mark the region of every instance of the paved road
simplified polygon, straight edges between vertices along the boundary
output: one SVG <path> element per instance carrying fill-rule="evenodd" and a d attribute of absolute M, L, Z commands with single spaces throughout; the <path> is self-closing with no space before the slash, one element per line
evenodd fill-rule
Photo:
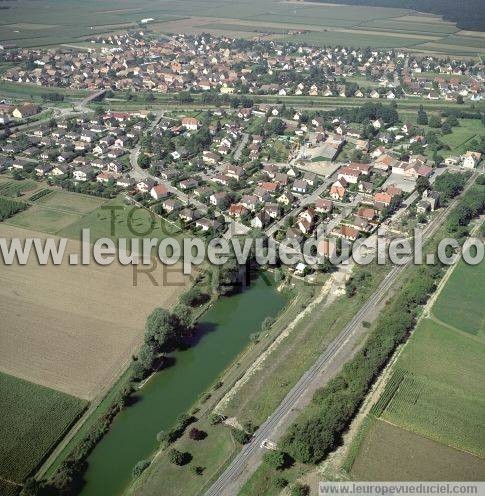
<path fill-rule="evenodd" d="M 243 134 L 242 138 L 237 147 L 234 153 L 234 158 L 235 160 L 239 160 L 243 150 L 247 143 L 249 137 L 249 133 L 243 133 Z"/>
<path fill-rule="evenodd" d="M 300 379 L 279 405 L 275 411 L 260 427 L 249 444 L 244 447 L 218 479 L 206 493 L 206 496 L 232 496 L 238 493 L 243 484 L 248 480 L 260 464 L 264 450 L 260 446 L 262 441 L 266 439 L 275 440 L 275 433 L 284 431 L 281 427 L 287 427 L 298 415 L 298 402 L 303 397 L 308 396 L 308 391 L 315 388 L 315 380 L 319 378 L 318 386 L 325 385 L 321 381 L 321 374 L 327 369 L 337 370 L 353 355 L 355 343 L 354 337 L 357 331 L 363 332 L 362 322 L 375 312 L 376 308 L 388 294 L 396 279 L 412 261 L 410 257 L 406 264 L 393 267 L 382 282 L 378 289 L 363 306 L 350 322 L 320 356 L 315 363 Z M 438 213 L 431 223 L 423 229 L 423 241 L 429 239 L 439 228 L 449 212 L 456 204 L 457 198 L 447 208 Z M 467 187 L 471 187 L 472 179 Z"/>
<path fill-rule="evenodd" d="M 297 207 L 294 208 L 290 211 L 283 217 L 276 222 L 272 223 L 264 232 L 269 236 L 273 236 L 279 229 L 285 225 L 286 219 L 291 216 L 295 217 L 302 211 L 304 207 L 314 204 L 323 192 L 336 180 L 337 174 L 335 173 L 330 176 L 326 178 L 320 186 L 315 189 L 312 193 L 305 196 L 301 199 Z"/>

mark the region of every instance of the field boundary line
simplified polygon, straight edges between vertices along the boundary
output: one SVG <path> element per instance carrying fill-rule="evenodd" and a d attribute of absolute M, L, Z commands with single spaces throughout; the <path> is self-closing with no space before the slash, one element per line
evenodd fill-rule
<path fill-rule="evenodd" d="M 431 321 L 433 321 L 438 324 L 451 330 L 457 332 L 464 337 L 467 337 L 480 343 L 483 344 L 483 342 L 479 337 L 479 336 L 470 332 L 468 332 L 446 323 L 438 318 L 431 312 L 428 316 L 427 318 Z"/>
<path fill-rule="evenodd" d="M 376 419 L 383 422 L 384 422 L 392 426 L 420 437 L 427 439 L 443 446 L 446 446 L 450 448 L 467 454 L 475 457 L 479 459 L 485 459 L 485 457 L 456 446 L 451 445 L 441 441 L 439 441 L 423 434 L 414 431 L 410 429 L 381 417 Z"/>

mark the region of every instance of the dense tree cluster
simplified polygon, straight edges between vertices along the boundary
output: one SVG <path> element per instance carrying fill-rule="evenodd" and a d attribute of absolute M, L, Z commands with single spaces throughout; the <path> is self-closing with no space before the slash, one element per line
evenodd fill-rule
<path fill-rule="evenodd" d="M 409 9 L 441 15 L 445 19 L 456 23 L 460 29 L 485 31 L 485 15 L 482 0 L 467 0 L 463 1 L 449 0 L 345 0 L 345 4 Z M 341 4 L 343 0 L 316 0 L 320 2 Z"/>
<path fill-rule="evenodd" d="M 445 202 L 455 197 L 462 191 L 468 177 L 468 176 L 459 172 L 454 173 L 447 171 L 446 172 L 437 177 L 434 184 L 434 189 L 440 193 L 441 199 Z"/>

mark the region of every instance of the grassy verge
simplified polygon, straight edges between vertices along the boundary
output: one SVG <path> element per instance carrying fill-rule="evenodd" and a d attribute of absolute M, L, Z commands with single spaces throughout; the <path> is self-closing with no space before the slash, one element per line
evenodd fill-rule
<path fill-rule="evenodd" d="M 389 268 L 385 266 L 374 265 L 366 268 L 371 272 L 371 276 L 358 294 L 352 298 L 340 297 L 327 306 L 322 302 L 300 320 L 273 352 L 268 355 L 262 367 L 242 386 L 228 403 L 223 412 L 229 416 L 236 416 L 241 422 L 250 421 L 259 426 L 268 417 L 303 374 L 314 362 L 332 340 L 350 320 L 374 291 L 385 276 Z M 303 304 L 297 311 L 295 317 L 308 306 Z M 292 320 L 285 320 L 285 327 Z"/>

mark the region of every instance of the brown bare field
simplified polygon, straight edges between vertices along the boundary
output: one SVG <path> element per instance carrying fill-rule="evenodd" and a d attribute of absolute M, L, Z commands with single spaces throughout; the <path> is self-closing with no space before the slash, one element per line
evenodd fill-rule
<path fill-rule="evenodd" d="M 161 264 L 153 275 L 159 286 L 155 287 L 147 275 L 139 274 L 136 288 L 133 283 L 133 267 L 114 264 L 107 266 L 100 266 L 94 263 L 84 266 L 69 266 L 67 260 L 57 267 L 52 264 L 45 266 L 38 265 L 36 258 L 31 256 L 26 266 L 0 264 L 0 314 L 2 321 L 0 328 L 0 371 L 91 401 L 107 385 L 115 381 L 129 363 L 132 355 L 141 343 L 146 316 L 156 307 L 161 306 L 167 308 L 175 302 L 189 280 L 182 276 L 181 272 L 167 274 L 164 282 Z M 46 237 L 43 233 L 0 224 L 0 236 L 5 238 Z M 68 241 L 66 253 L 79 253 L 79 241 Z"/>

